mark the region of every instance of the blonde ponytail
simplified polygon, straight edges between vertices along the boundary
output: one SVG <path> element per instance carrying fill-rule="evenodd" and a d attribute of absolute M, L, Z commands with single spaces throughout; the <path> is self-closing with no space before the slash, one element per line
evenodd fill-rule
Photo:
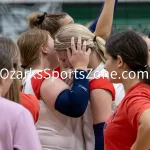
<path fill-rule="evenodd" d="M 95 39 L 94 40 L 97 44 L 98 48 L 95 49 L 98 54 L 104 63 L 106 62 L 106 58 L 104 57 L 105 45 L 106 41 L 103 39 L 97 36 L 93 38 Z"/>

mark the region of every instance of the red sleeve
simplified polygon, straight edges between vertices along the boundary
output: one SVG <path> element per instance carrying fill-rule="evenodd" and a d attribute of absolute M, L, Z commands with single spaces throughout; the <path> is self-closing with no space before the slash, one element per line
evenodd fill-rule
<path fill-rule="evenodd" d="M 36 123 L 38 119 L 39 115 L 40 107 L 38 101 L 38 99 L 34 96 L 30 94 L 25 94 L 21 92 L 20 95 L 21 99 L 21 103 L 25 108 L 29 110 L 33 117 L 34 121 L 34 123 Z"/>
<path fill-rule="evenodd" d="M 90 81 L 90 91 L 94 90 L 95 89 L 100 89 L 109 90 L 107 91 L 111 92 L 113 99 L 114 102 L 115 98 L 115 90 L 113 84 L 109 82 L 108 78 L 97 78 L 99 79 L 94 79 Z"/>
<path fill-rule="evenodd" d="M 50 71 L 46 71 L 48 72 L 41 71 L 43 72 L 40 72 L 36 74 L 31 78 L 31 82 L 33 90 L 38 100 L 39 98 L 40 100 L 40 88 L 43 81 L 44 80 L 47 78 L 50 78 L 48 77 L 52 76 L 52 72 Z"/>
<path fill-rule="evenodd" d="M 140 96 L 136 95 L 135 96 L 131 96 L 128 98 L 126 106 L 127 110 L 128 120 L 130 121 L 131 125 L 135 127 L 137 129 L 138 129 L 139 121 L 139 119 L 141 115 L 145 110 L 150 109 L 150 99 L 147 97 L 139 95 Z"/>
<path fill-rule="evenodd" d="M 54 69 L 55 74 L 54 75 L 59 77 L 61 80 L 61 69 L 59 65 L 58 67 Z"/>

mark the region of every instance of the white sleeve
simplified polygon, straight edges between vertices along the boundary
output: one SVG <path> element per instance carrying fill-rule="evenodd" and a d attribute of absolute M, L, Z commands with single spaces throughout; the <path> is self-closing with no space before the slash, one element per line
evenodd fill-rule
<path fill-rule="evenodd" d="M 115 99 L 115 103 L 118 107 L 119 104 L 123 99 L 125 95 L 125 92 L 123 84 L 119 83 L 121 84 L 113 84 L 115 89 L 115 96 L 116 94 Z"/>

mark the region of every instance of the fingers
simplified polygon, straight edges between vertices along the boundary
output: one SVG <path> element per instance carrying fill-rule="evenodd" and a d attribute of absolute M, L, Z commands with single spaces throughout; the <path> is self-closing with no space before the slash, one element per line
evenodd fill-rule
<path fill-rule="evenodd" d="M 81 51 L 81 37 L 78 37 L 77 48 L 78 51 Z"/>
<path fill-rule="evenodd" d="M 78 37 L 77 45 L 77 49 L 75 45 L 74 37 L 72 37 L 71 40 L 71 47 L 72 53 L 71 55 L 71 51 L 69 50 L 67 50 L 67 52 L 68 58 L 69 58 L 73 55 L 78 52 L 82 52 L 86 54 L 86 55 L 90 55 L 91 54 L 91 50 L 90 47 L 87 51 L 87 43 L 85 40 L 82 45 L 82 41 L 81 37 Z"/>
<path fill-rule="evenodd" d="M 69 59 L 71 56 L 71 50 L 69 49 L 67 49 L 67 55 Z"/>
<path fill-rule="evenodd" d="M 86 53 L 89 55 L 91 54 L 91 50 L 90 47 Z"/>
<path fill-rule="evenodd" d="M 85 52 L 86 52 L 86 41 L 83 42 L 82 51 Z"/>
<path fill-rule="evenodd" d="M 72 53 L 73 55 L 76 51 L 75 43 L 74 38 L 73 36 L 71 39 L 71 47 Z"/>

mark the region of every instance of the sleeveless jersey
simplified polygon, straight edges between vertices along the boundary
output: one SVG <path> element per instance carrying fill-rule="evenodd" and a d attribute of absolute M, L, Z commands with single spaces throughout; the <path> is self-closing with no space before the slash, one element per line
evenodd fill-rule
<path fill-rule="evenodd" d="M 36 124 L 36 128 L 40 139 L 41 144 L 44 150 L 94 150 L 94 135 L 92 131 L 92 122 L 87 116 L 87 115 L 91 115 L 90 119 L 91 117 L 92 119 L 91 111 L 88 107 L 85 113 L 86 115 L 82 117 L 76 118 L 72 118 L 64 115 L 60 113 L 56 110 L 48 107 L 47 106 L 41 98 L 40 95 L 40 88 L 43 81 L 46 77 L 49 78 L 52 73 L 52 72 L 45 72 L 41 70 L 34 70 L 30 71 L 30 72 L 26 70 L 25 75 L 26 73 L 26 79 L 25 77 L 22 83 L 23 83 L 23 92 L 27 94 L 31 94 L 35 95 L 38 99 L 39 101 L 40 109 L 39 118 Z"/>

